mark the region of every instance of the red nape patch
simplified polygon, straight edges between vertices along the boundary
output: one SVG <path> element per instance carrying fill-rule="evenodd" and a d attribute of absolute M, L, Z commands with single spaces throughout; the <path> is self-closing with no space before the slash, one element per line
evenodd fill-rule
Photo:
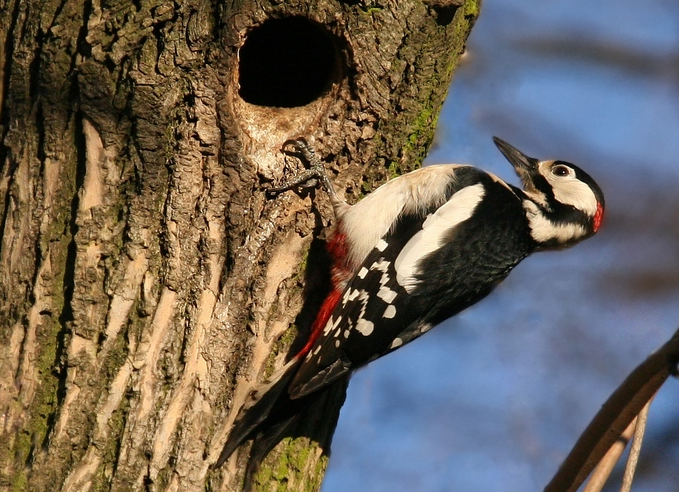
<path fill-rule="evenodd" d="M 304 357 L 314 345 L 316 341 L 317 341 L 341 296 L 341 292 L 337 290 L 333 290 L 327 296 L 322 305 L 312 326 L 310 337 L 305 345 L 295 357 L 300 358 Z"/>
<path fill-rule="evenodd" d="M 598 203 L 597 208 L 597 210 L 593 219 L 593 224 L 594 232 L 596 233 L 599 229 L 601 225 L 603 219 L 604 209 L 602 205 Z"/>

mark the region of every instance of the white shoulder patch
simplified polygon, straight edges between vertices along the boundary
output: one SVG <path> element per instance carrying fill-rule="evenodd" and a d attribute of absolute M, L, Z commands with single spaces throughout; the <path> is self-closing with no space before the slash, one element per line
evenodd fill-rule
<path fill-rule="evenodd" d="M 454 174 L 462 166 L 449 164 L 428 166 L 389 181 L 345 211 L 341 218 L 342 230 L 346 236 L 352 256 L 349 260 L 356 265 L 361 264 L 370 252 L 389 231 L 399 216 L 405 213 L 413 213 L 441 203 L 435 203 L 442 197 L 447 186 L 456 179 Z"/>
<path fill-rule="evenodd" d="M 450 199 L 425 219 L 421 230 L 408 241 L 399 254 L 394 265 L 397 275 L 397 281 L 409 294 L 417 284 L 415 276 L 418 272 L 418 266 L 419 260 L 440 247 L 442 236 L 451 229 L 471 217 L 477 206 L 485 195 L 485 187 L 480 183 L 465 188 L 452 195 Z"/>

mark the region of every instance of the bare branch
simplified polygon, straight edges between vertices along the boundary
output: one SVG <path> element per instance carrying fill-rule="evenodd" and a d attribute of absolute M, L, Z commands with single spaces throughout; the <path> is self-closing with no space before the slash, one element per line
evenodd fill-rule
<path fill-rule="evenodd" d="M 634 434 L 636 427 L 636 419 L 634 419 L 601 460 L 592 473 L 583 491 L 584 492 L 601 492 L 614 468 L 624 451 L 628 443 Z"/>
<path fill-rule="evenodd" d="M 643 409 L 670 375 L 676 375 L 679 362 L 679 329 L 669 341 L 636 368 L 609 398 L 585 430 L 550 483 L 544 488 L 545 492 L 557 492 L 576 491 L 622 433 L 622 432 Z"/>
<path fill-rule="evenodd" d="M 637 423 L 633 441 L 623 477 L 621 492 L 630 492 L 635 471 L 637 466 L 646 427 L 650 405 L 654 397 L 653 396 L 644 407 L 637 418 Z"/>

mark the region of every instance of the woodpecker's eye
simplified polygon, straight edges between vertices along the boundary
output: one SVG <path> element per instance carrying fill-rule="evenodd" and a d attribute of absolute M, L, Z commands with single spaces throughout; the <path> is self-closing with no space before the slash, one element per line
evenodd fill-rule
<path fill-rule="evenodd" d="M 556 176 L 561 177 L 566 177 L 572 175 L 572 169 L 567 166 L 563 165 L 557 165 L 552 168 L 551 172 Z"/>

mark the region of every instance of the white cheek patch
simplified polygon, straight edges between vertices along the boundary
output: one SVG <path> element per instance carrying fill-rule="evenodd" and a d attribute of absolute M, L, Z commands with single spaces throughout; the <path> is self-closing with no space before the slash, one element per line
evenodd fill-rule
<path fill-rule="evenodd" d="M 480 183 L 462 189 L 453 195 L 448 201 L 427 217 L 423 224 L 422 229 L 418 232 L 408 241 L 399 254 L 394 265 L 397 275 L 397 282 L 409 293 L 414 289 L 417 283 L 415 276 L 418 272 L 418 263 L 423 257 L 436 250 L 441 246 L 441 239 L 449 230 L 471 217 L 478 204 L 483 198 L 485 194 L 485 187 Z"/>
<path fill-rule="evenodd" d="M 590 186 L 580 180 L 576 176 L 562 177 L 554 176 L 549 170 L 545 174 L 545 178 L 551 186 L 556 200 L 565 205 L 569 205 L 579 210 L 592 217 L 596 214 L 598 206 L 598 201 Z"/>

